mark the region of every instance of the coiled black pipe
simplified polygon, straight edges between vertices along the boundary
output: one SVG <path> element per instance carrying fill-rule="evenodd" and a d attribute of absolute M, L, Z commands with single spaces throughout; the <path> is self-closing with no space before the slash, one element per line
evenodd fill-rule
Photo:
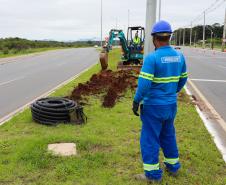
<path fill-rule="evenodd" d="M 70 123 L 81 124 L 86 122 L 87 121 L 87 117 L 85 115 L 83 111 L 83 108 L 73 101 L 65 98 L 51 97 L 49 98 L 43 98 L 38 100 L 31 105 L 31 111 L 33 120 L 36 122 L 47 125 L 56 125 L 60 123 Z"/>

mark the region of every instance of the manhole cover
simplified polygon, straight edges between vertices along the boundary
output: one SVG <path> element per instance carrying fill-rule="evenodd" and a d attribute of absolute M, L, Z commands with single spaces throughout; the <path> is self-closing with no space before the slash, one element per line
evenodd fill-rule
<path fill-rule="evenodd" d="M 70 156 L 77 155 L 76 146 L 76 144 L 74 143 L 59 143 L 55 144 L 49 144 L 48 147 L 48 151 L 49 151 L 55 155 L 62 156 Z"/>

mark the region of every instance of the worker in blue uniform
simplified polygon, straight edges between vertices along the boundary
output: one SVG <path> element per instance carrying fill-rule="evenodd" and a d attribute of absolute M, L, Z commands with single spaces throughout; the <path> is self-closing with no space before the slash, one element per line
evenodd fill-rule
<path fill-rule="evenodd" d="M 136 116 L 139 116 L 138 111 L 140 104 L 141 106 L 141 111 L 142 128 L 140 141 L 143 164 L 145 174 L 141 174 L 136 176 L 137 179 L 152 181 L 161 181 L 163 172 L 160 167 L 159 162 L 159 151 L 161 147 L 164 154 L 164 163 L 167 171 L 172 175 L 176 175 L 181 165 L 179 161 L 179 155 L 177 146 L 174 122 L 177 111 L 177 93 L 180 92 L 186 83 L 188 76 L 186 69 L 185 59 L 182 53 L 176 50 L 169 45 L 170 37 L 171 39 L 172 29 L 169 23 L 165 21 L 159 21 L 154 25 L 152 30 L 153 42 L 155 47 L 155 51 L 147 55 L 144 61 L 144 64 L 141 70 L 138 81 L 138 87 L 136 91 L 133 104 L 133 111 Z"/>

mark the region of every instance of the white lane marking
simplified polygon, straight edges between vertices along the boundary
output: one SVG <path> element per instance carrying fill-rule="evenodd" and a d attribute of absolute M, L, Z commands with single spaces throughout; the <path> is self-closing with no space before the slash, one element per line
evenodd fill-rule
<path fill-rule="evenodd" d="M 94 64 L 87 68 L 82 71 L 76 75 L 65 81 L 60 84 L 54 88 L 47 92 L 35 98 L 31 101 L 23 106 L 10 113 L 2 118 L 0 118 L 0 126 L 2 125 L 11 119 L 12 117 L 21 112 L 24 110 L 34 102 L 39 99 L 45 97 L 49 96 L 51 94 L 56 90 L 74 80 L 78 77 L 83 73 L 87 71 L 97 64 L 96 62 L 95 64 Z"/>
<path fill-rule="evenodd" d="M 16 78 L 5 82 L 0 83 L 0 86 L 6 85 L 15 81 L 16 81 L 26 78 L 24 77 L 18 77 L 20 78 Z"/>
<path fill-rule="evenodd" d="M 193 81 L 207 82 L 215 82 L 226 83 L 226 80 L 218 80 L 204 79 L 189 79 Z"/>

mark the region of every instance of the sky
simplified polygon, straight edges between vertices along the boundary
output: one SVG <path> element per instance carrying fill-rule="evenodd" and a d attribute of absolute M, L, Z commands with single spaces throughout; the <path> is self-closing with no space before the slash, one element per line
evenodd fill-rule
<path fill-rule="evenodd" d="M 71 41 L 87 39 L 100 39 L 100 4 L 101 0 L 0 0 L 0 38 L 13 37 L 18 37 L 30 39 L 45 40 Z M 103 37 L 107 36 L 110 29 L 115 28 L 126 30 L 128 23 L 128 10 L 130 10 L 130 26 L 145 26 L 146 4 L 146 0 L 103 0 Z M 174 29 L 190 25 L 192 20 L 200 14 L 213 3 L 216 1 L 223 1 L 221 0 L 172 0 L 162 0 L 162 19 L 170 22 Z M 218 22 L 223 24 L 225 11 L 226 2 L 216 10 L 206 15 L 206 20 L 207 24 L 211 24 Z M 202 18 L 200 21 L 197 21 L 193 24 L 202 24 L 203 20 Z"/>

